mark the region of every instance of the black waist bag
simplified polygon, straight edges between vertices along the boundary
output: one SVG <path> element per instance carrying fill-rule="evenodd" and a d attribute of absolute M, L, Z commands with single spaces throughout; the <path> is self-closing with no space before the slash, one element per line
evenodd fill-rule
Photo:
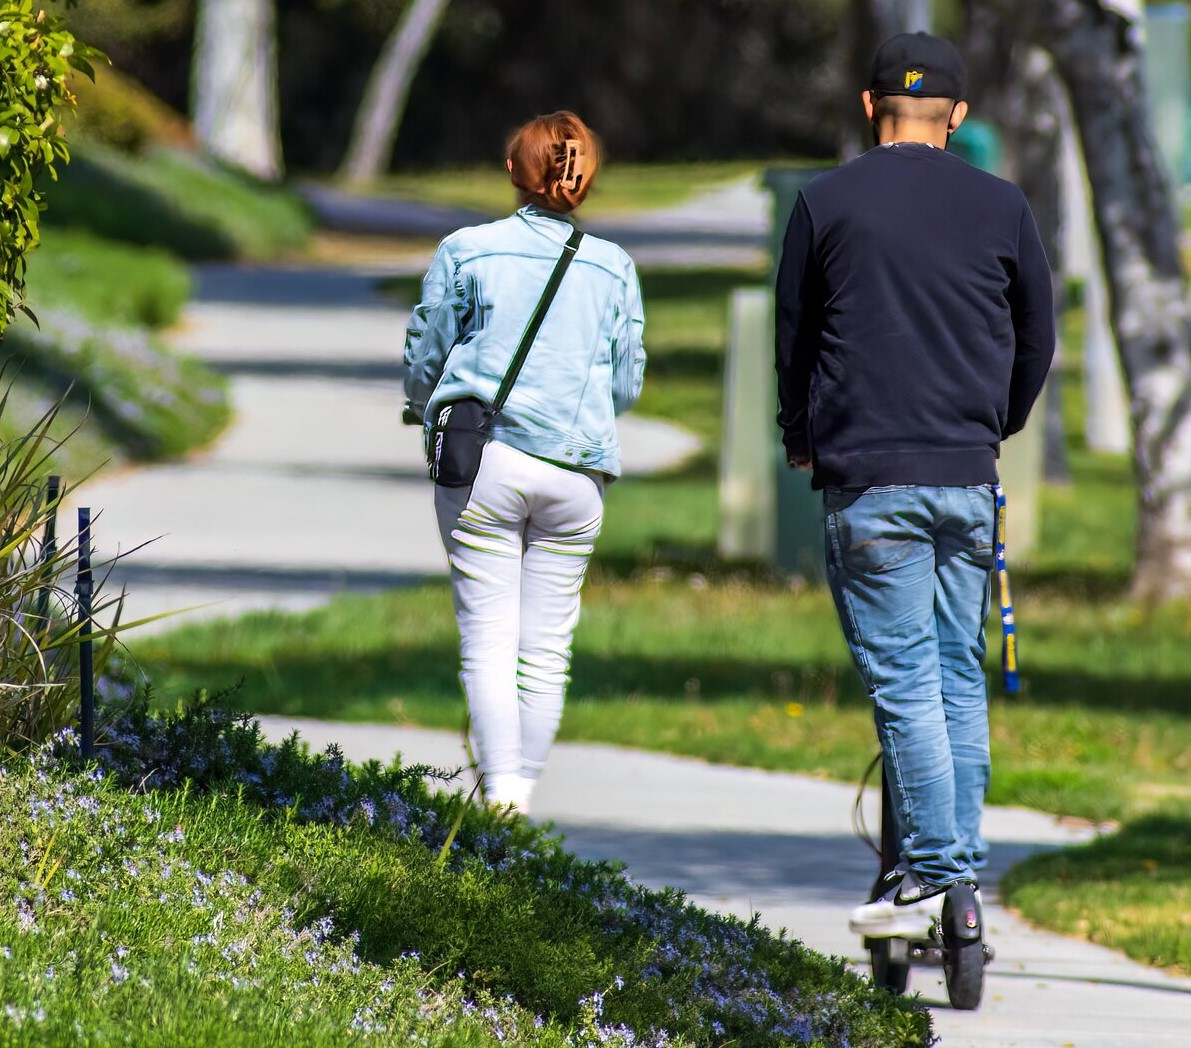
<path fill-rule="evenodd" d="M 473 484 L 478 473 L 484 446 L 491 437 L 491 409 L 477 398 L 465 398 L 441 405 L 429 432 L 427 450 L 430 478 L 438 485 L 451 488 L 467 487 Z"/>
<path fill-rule="evenodd" d="M 478 473 L 484 446 L 491 440 L 493 419 L 502 409 L 565 273 L 579 246 L 583 233 L 576 229 L 568 240 L 524 332 L 491 406 L 474 397 L 463 398 L 440 405 L 436 417 L 429 430 L 426 448 L 430 477 L 439 486 L 458 488 L 472 486 Z"/>

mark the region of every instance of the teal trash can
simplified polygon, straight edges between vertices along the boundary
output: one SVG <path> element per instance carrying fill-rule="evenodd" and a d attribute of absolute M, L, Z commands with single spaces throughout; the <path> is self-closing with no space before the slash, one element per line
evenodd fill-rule
<path fill-rule="evenodd" d="M 1000 131 L 990 122 L 973 118 L 965 120 L 952 136 L 948 148 L 972 165 L 990 173 L 997 173 L 1000 169 L 1003 153 L 1003 143 Z"/>
<path fill-rule="evenodd" d="M 825 583 L 826 573 L 823 545 L 823 514 L 821 493 L 811 489 L 810 473 L 791 470 L 787 465 L 780 432 L 775 423 L 773 430 L 775 443 L 775 506 L 776 520 L 773 562 L 775 567 L 814 582 Z M 771 246 L 773 263 L 770 286 L 775 288 L 777 271 L 787 226 L 800 190 L 825 167 L 791 166 L 767 169 L 762 183 L 772 194 Z M 772 411 L 776 417 L 776 403 Z"/>

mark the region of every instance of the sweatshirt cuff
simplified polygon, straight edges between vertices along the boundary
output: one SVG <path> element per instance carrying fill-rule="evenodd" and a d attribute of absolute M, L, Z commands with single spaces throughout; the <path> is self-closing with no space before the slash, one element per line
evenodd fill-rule
<path fill-rule="evenodd" d="M 788 430 L 783 432 L 783 442 L 788 459 L 793 458 L 804 460 L 810 460 L 810 448 L 808 439 L 805 431 L 792 431 Z"/>

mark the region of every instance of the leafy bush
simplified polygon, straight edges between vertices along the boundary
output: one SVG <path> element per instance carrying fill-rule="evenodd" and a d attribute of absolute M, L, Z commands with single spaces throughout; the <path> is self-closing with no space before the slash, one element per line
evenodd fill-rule
<path fill-rule="evenodd" d="M 131 244 L 159 246 L 187 260 L 235 258 L 264 258 L 304 246 L 313 224 L 305 205 L 289 191 L 255 182 L 250 176 L 222 167 L 198 155 L 154 146 L 133 157 L 93 141 L 76 146 L 74 160 L 55 185 L 45 189 L 49 205 L 45 224 L 89 231 L 100 237 Z"/>
<path fill-rule="evenodd" d="M 65 29 L 62 19 L 36 8 L 31 0 L 6 0 L 0 4 L 0 149 L 0 315 L 0 335 L 23 303 L 26 254 L 37 245 L 42 194 L 35 184 L 42 171 L 55 176 L 55 162 L 69 159 L 61 129 L 60 114 L 70 109 L 74 101 L 66 83 L 73 68 L 90 73 L 88 58 L 96 55 Z"/>
<path fill-rule="evenodd" d="M 101 739 L 98 778 L 47 776 L 23 809 L 12 786 L 2 793 L 24 840 L 44 842 L 18 855 L 9 840 L 6 868 L 15 872 L 16 919 L 73 952 L 69 967 L 97 996 L 95 1020 L 105 1030 L 122 1005 L 122 979 L 139 983 L 143 1005 L 181 1023 L 177 1004 L 165 1001 L 180 963 L 163 972 L 166 952 L 185 957 L 212 990 L 231 999 L 236 1015 L 251 1015 L 236 990 L 251 985 L 263 993 L 264 1006 L 294 1019 L 299 1034 L 318 1015 L 345 1034 L 349 1016 L 390 1028 L 401 994 L 378 995 L 381 980 L 410 979 L 413 959 L 428 993 L 489 1003 L 477 1012 L 487 1023 L 488 1042 L 512 1035 L 521 1043 L 546 1043 L 562 1029 L 576 1042 L 662 1043 L 853 1046 L 925 1045 L 930 1041 L 928 1014 L 916 1002 L 880 992 L 843 966 L 750 923 L 713 915 L 686 903 L 679 892 L 647 891 L 610 865 L 580 862 L 527 822 L 470 806 L 461 795 L 428 791 L 421 769 L 349 767 L 335 749 L 311 757 L 292 739 L 279 747 L 261 745 L 258 726 L 214 702 L 200 701 L 165 717 L 151 715 L 142 696 L 113 718 Z M 67 899 L 44 872 L 51 867 L 66 871 Z M 77 767 L 77 751 L 68 737 L 55 752 Z M 196 1011 L 208 1007 L 189 979 L 187 993 Z M 116 790 L 115 784 L 148 791 L 139 802 Z M 348 991 L 345 971 L 363 982 Z M 546 1032 L 534 1034 L 534 1013 Z"/>

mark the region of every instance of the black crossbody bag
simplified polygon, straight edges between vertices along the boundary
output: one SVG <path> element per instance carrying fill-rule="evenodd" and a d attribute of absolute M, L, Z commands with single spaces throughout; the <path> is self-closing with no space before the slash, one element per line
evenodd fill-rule
<path fill-rule="evenodd" d="M 492 404 L 487 404 L 475 397 L 460 398 L 440 405 L 428 433 L 427 456 L 431 480 L 440 486 L 457 488 L 472 486 L 478 473 L 484 447 L 491 439 L 494 419 L 501 412 L 567 269 L 574 257 L 584 234 L 576 228 L 567 241 L 542 295 L 528 323 Z"/>

